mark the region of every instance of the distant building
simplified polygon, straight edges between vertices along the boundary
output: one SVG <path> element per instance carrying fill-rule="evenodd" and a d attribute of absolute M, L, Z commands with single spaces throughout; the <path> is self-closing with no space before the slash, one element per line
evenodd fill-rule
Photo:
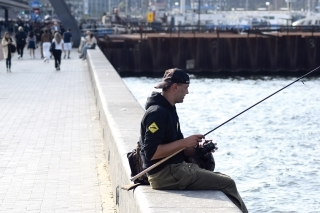
<path fill-rule="evenodd" d="M 104 0 L 65 0 L 70 9 L 71 12 L 74 17 L 78 20 L 85 17 L 88 18 L 92 17 L 93 18 L 98 18 L 100 19 L 103 13 L 108 11 L 108 1 Z M 43 14 L 41 15 L 49 15 L 51 16 L 55 14 L 54 10 L 49 0 L 38 0 L 41 2 L 42 6 L 39 12 Z"/>
<path fill-rule="evenodd" d="M 100 19 L 101 18 L 103 13 L 109 11 L 108 6 L 108 1 L 106 0 L 88 0 L 89 5 L 88 3 L 89 15 L 91 17 L 95 17 Z"/>

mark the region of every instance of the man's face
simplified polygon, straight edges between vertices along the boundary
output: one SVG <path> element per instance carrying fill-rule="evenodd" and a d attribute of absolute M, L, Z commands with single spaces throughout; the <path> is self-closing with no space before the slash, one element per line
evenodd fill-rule
<path fill-rule="evenodd" d="M 188 90 L 189 84 L 177 84 L 177 88 L 175 97 L 176 101 L 174 102 L 178 103 L 182 103 L 186 94 L 188 94 Z"/>

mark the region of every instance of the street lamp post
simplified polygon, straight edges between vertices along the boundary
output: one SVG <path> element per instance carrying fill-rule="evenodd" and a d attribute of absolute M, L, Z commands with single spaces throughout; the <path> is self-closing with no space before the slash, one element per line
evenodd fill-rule
<path fill-rule="evenodd" d="M 267 9 L 268 13 L 268 20 L 267 18 L 268 22 L 268 26 L 270 24 L 269 21 L 269 17 L 270 19 L 269 14 L 269 8 L 270 2 L 266 2 Z"/>
<path fill-rule="evenodd" d="M 198 31 L 200 31 L 200 0 L 198 0 Z"/>
<path fill-rule="evenodd" d="M 266 2 L 267 9 L 269 12 L 269 8 L 270 2 Z"/>
<path fill-rule="evenodd" d="M 293 2 L 293 0 L 286 0 L 287 4 L 287 7 L 290 20 L 291 18 L 291 2 Z"/>

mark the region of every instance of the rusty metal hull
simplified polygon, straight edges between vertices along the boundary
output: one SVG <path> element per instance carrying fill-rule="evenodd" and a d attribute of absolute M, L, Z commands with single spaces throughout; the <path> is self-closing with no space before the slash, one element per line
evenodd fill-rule
<path fill-rule="evenodd" d="M 99 40 L 99 45 L 102 50 L 115 69 L 121 74 L 146 74 L 163 73 L 164 70 L 174 67 L 185 69 L 192 73 L 232 74 L 236 75 L 245 74 L 251 75 L 256 74 L 298 74 L 314 68 L 320 65 L 320 37 L 316 36 L 308 36 L 294 35 L 286 36 L 278 36 L 264 37 L 260 36 L 252 37 L 159 37 L 154 36 L 142 39 L 127 39 L 109 41 L 102 39 Z"/>

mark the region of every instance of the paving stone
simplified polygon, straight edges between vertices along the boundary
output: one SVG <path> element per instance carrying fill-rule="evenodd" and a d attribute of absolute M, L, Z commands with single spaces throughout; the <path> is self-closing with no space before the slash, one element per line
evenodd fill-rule
<path fill-rule="evenodd" d="M 98 178 L 99 171 L 97 169 L 98 165 L 106 164 L 100 127 L 98 122 L 94 95 L 87 66 L 83 61 L 79 60 L 76 51 L 72 51 L 72 59 L 62 59 L 61 71 L 55 71 L 53 59 L 48 64 L 39 59 L 39 51 L 36 50 L 36 59 L 28 59 L 18 60 L 16 55 L 12 60 L 12 73 L 6 73 L 4 60 L 0 60 L 0 102 L 0 212 L 95 212 L 114 213 L 114 203 L 103 204 L 103 198 L 107 196 L 102 188 L 107 182 Z"/>

